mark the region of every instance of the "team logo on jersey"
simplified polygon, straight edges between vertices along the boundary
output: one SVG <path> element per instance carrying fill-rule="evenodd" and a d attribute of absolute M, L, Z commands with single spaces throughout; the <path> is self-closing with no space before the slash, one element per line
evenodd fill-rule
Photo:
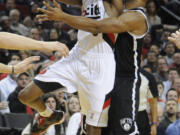
<path fill-rule="evenodd" d="M 124 118 L 120 119 L 120 124 L 122 128 L 126 131 L 129 131 L 131 129 L 132 125 L 133 122 L 131 118 Z"/>
<path fill-rule="evenodd" d="M 87 8 L 83 11 L 82 15 L 88 17 L 86 18 L 99 19 L 101 18 L 100 10 L 100 8 L 98 4 L 98 3 L 94 3 L 90 5 L 86 7 Z"/>

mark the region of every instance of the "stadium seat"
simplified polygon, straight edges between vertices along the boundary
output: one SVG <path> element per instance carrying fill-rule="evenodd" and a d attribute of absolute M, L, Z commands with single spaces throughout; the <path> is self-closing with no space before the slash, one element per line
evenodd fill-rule
<path fill-rule="evenodd" d="M 14 129 L 23 130 L 27 124 L 31 122 L 32 118 L 30 115 L 23 113 L 6 113 L 5 115 L 4 113 L 4 118 L 6 127 L 12 128 Z"/>

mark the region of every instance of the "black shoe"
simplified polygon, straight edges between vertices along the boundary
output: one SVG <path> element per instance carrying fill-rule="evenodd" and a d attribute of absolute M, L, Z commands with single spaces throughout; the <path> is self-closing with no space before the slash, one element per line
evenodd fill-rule
<path fill-rule="evenodd" d="M 37 115 L 34 119 L 31 130 L 31 134 L 33 135 L 34 134 L 41 134 L 46 132 L 51 125 L 55 125 L 60 124 L 64 122 L 64 112 L 62 111 L 54 111 L 50 117 L 43 117 L 39 115 Z"/>

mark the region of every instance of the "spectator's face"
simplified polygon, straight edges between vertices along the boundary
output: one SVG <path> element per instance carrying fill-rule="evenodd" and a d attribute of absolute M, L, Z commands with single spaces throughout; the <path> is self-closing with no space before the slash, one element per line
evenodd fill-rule
<path fill-rule="evenodd" d="M 11 57 L 11 61 L 17 62 L 17 63 L 21 61 L 20 57 L 18 55 L 14 55 Z"/>
<path fill-rule="evenodd" d="M 146 36 L 144 38 L 144 43 L 146 44 L 150 44 L 151 42 L 151 35 L 150 34 L 146 34 Z"/>
<path fill-rule="evenodd" d="M 153 14 L 154 14 L 156 10 L 155 3 L 154 2 L 150 2 L 149 4 L 148 2 L 147 9 L 148 13 Z"/>
<path fill-rule="evenodd" d="M 160 97 L 163 93 L 164 89 L 162 85 L 163 84 L 158 84 L 157 86 L 159 94 Z"/>
<path fill-rule="evenodd" d="M 22 76 L 21 74 L 19 78 L 18 76 L 17 82 L 18 86 L 20 86 L 22 88 L 26 87 L 30 82 L 30 78 L 27 76 L 23 74 Z"/>
<path fill-rule="evenodd" d="M 170 100 L 166 102 L 166 108 L 165 106 L 166 112 L 167 114 L 171 115 L 176 114 L 177 110 L 177 105 L 176 101 Z"/>
<path fill-rule="evenodd" d="M 9 10 L 16 8 L 15 7 L 15 1 L 13 0 L 7 0 L 6 5 L 6 9 Z"/>
<path fill-rule="evenodd" d="M 58 40 L 58 34 L 56 30 L 57 29 L 51 29 L 50 34 L 50 39 L 53 40 Z"/>
<path fill-rule="evenodd" d="M 159 49 L 156 45 L 152 45 L 150 49 L 150 51 L 152 51 L 156 53 L 157 56 L 159 53 Z"/>
<path fill-rule="evenodd" d="M 165 100 L 173 99 L 177 101 L 178 100 L 178 96 L 177 91 L 170 90 L 172 91 L 169 91 L 167 95 L 167 99 Z"/>
<path fill-rule="evenodd" d="M 10 16 L 10 19 L 13 24 L 17 24 L 19 21 L 19 19 L 20 15 L 18 11 L 14 11 Z"/>
<path fill-rule="evenodd" d="M 165 51 L 167 55 L 173 55 L 175 51 L 175 48 L 173 44 L 169 43 L 166 47 Z"/>
<path fill-rule="evenodd" d="M 49 97 L 46 101 L 45 103 L 50 109 L 55 110 L 56 110 L 56 102 L 54 98 L 53 97 Z"/>
<path fill-rule="evenodd" d="M 38 30 L 39 29 L 34 28 L 33 29 L 32 28 L 30 32 L 30 36 L 32 39 L 39 40 L 40 40 L 40 34 Z"/>
<path fill-rule="evenodd" d="M 174 79 L 179 77 L 178 72 L 175 70 L 171 70 L 168 75 L 168 80 L 172 82 Z"/>
<path fill-rule="evenodd" d="M 157 58 L 155 53 L 150 52 L 150 54 L 149 52 L 147 58 L 148 62 L 152 62 L 153 63 L 157 61 Z"/>
<path fill-rule="evenodd" d="M 20 54 L 23 60 L 28 57 L 29 57 L 28 53 L 24 51 L 20 51 Z"/>
<path fill-rule="evenodd" d="M 166 62 L 165 59 L 159 59 L 158 62 L 158 70 L 161 72 L 167 72 L 168 71 L 168 67 Z"/>
<path fill-rule="evenodd" d="M 71 97 L 69 100 L 68 107 L 70 112 L 73 113 L 81 111 L 80 110 L 80 104 L 78 98 L 74 97 Z"/>
<path fill-rule="evenodd" d="M 37 14 L 35 13 L 39 13 L 38 12 L 37 8 L 39 8 L 38 4 L 33 4 L 31 8 L 31 12 Z"/>
<path fill-rule="evenodd" d="M 173 57 L 174 63 L 178 65 L 180 65 L 180 53 L 175 53 Z"/>

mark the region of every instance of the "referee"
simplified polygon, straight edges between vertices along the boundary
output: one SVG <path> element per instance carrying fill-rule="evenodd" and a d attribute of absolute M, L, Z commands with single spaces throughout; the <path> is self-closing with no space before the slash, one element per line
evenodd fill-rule
<path fill-rule="evenodd" d="M 156 135 L 157 121 L 157 101 L 158 95 L 157 84 L 155 79 L 153 75 L 150 73 L 141 68 L 140 71 L 141 82 L 140 91 L 140 99 L 138 113 L 137 117 L 137 121 L 138 129 L 140 133 L 140 135 Z M 148 109 L 148 102 L 149 100 L 151 116 L 152 120 L 151 125 L 153 126 L 150 126 L 150 124 L 147 112 L 146 110 Z"/>

